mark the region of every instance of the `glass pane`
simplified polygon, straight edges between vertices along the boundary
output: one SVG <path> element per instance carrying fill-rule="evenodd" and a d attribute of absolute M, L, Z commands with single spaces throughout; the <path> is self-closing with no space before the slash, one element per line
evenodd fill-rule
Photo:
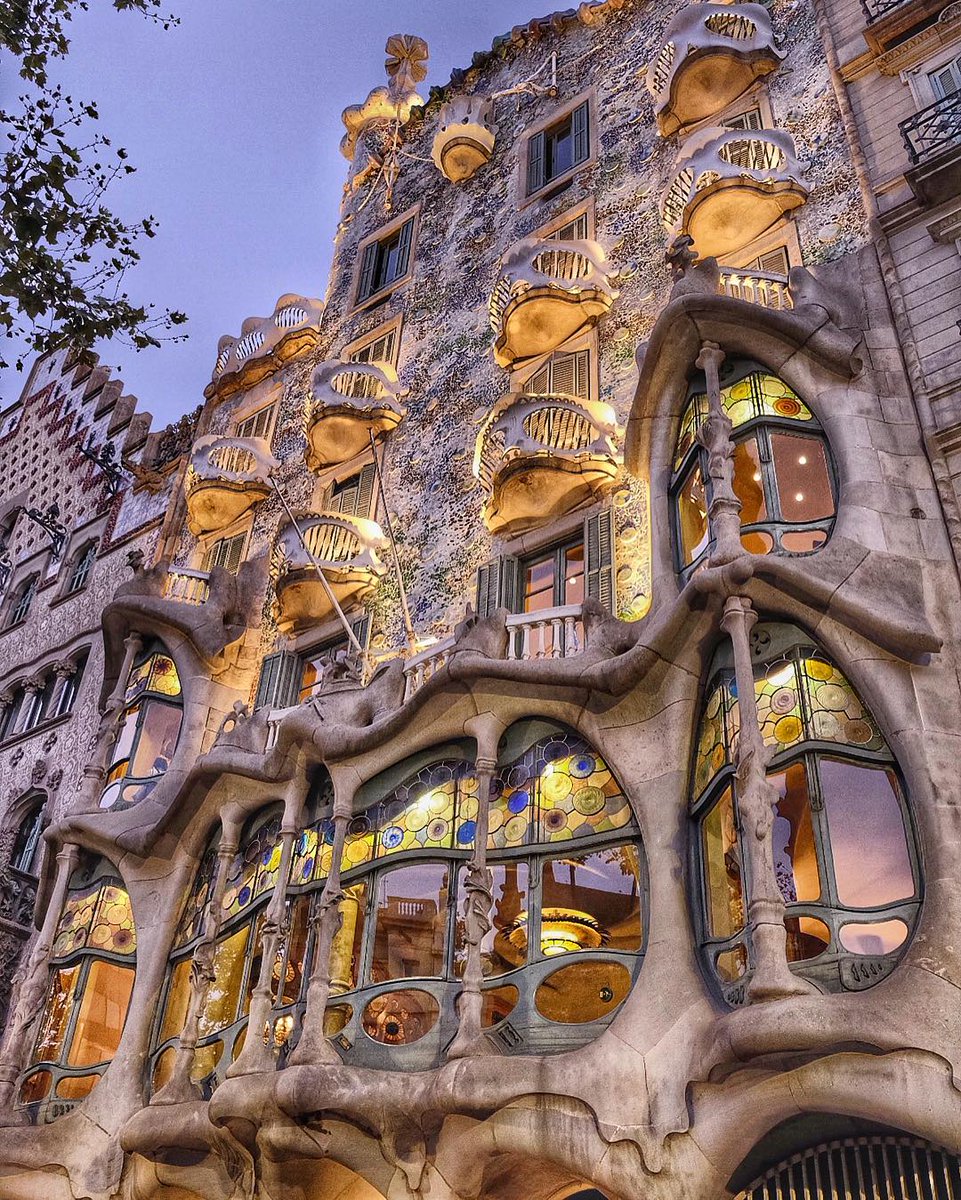
<path fill-rule="evenodd" d="M 584 547 L 582 543 L 564 550 L 564 578 L 562 604 L 567 605 L 583 604 L 585 596 L 585 574 Z"/>
<path fill-rule="evenodd" d="M 365 924 L 367 897 L 367 883 L 363 881 L 345 887 L 340 907 L 342 919 L 341 927 L 333 939 L 331 954 L 331 978 L 330 989 L 333 994 L 350 990 L 358 986 Z"/>
<path fill-rule="evenodd" d="M 725 710 L 729 703 L 726 686 L 720 682 L 709 695 L 698 735 L 697 755 L 695 765 L 695 796 L 699 795 L 714 776 L 728 762 L 728 756 L 725 725 Z"/>
<path fill-rule="evenodd" d="M 755 530 L 740 534 L 740 541 L 745 551 L 752 554 L 768 554 L 772 552 L 775 544 L 772 536 L 764 531 Z"/>
<path fill-rule="evenodd" d="M 806 770 L 802 761 L 791 765 L 785 771 L 769 775 L 769 779 L 779 792 L 773 831 L 773 843 L 775 870 L 779 887 L 785 903 L 816 901 L 820 897 L 821 889 Z"/>
<path fill-rule="evenodd" d="M 829 662 L 814 657 L 803 660 L 801 673 L 808 699 L 808 709 L 811 715 L 811 737 L 818 740 L 849 744 L 873 751 L 885 749 L 884 740 L 872 716 L 865 708 L 844 675 Z"/>
<path fill-rule="evenodd" d="M 609 961 L 589 961 L 569 964 L 548 976 L 539 986 L 535 994 L 535 1004 L 541 1015 L 552 1021 L 568 1023 L 583 1023 L 601 1019 L 610 1015 L 625 999 L 631 988 L 631 974 L 623 964 Z"/>
<path fill-rule="evenodd" d="M 548 163 L 547 170 L 547 179 L 553 179 L 569 170 L 573 164 L 573 144 L 571 123 L 569 119 L 555 132 L 549 132 L 546 141 Z"/>
<path fill-rule="evenodd" d="M 165 695 L 178 696 L 182 693 L 178 674 L 174 662 L 168 656 L 159 654 L 154 657 L 147 690 Z"/>
<path fill-rule="evenodd" d="M 179 1036 L 183 1028 L 190 997 L 190 975 L 192 960 L 188 957 L 177 963 L 172 969 L 163 1019 L 158 1040 L 162 1043 L 170 1038 Z"/>
<path fill-rule="evenodd" d="M 747 966 L 747 957 L 745 947 L 740 944 L 731 949 L 720 952 L 715 959 L 715 967 L 719 978 L 724 982 L 734 982 L 745 973 Z"/>
<path fill-rule="evenodd" d="M 678 495 L 679 533 L 683 565 L 687 565 L 696 560 L 706 548 L 709 541 L 706 497 L 705 490 L 699 466 L 695 466 L 685 481 Z"/>
<path fill-rule="evenodd" d="M 555 606 L 555 561 L 553 556 L 528 565 L 524 569 L 524 594 L 523 612 L 535 612 Z"/>
<path fill-rule="evenodd" d="M 24 1082 L 20 1090 L 19 1101 L 23 1104 L 29 1104 L 38 1102 L 46 1097 L 50 1090 L 52 1082 L 52 1074 L 48 1071 L 39 1071 L 29 1076 Z"/>
<path fill-rule="evenodd" d="M 83 1066 L 110 1061 L 119 1045 L 134 980 L 134 969 L 100 960 L 91 963 L 81 998 L 79 1015 L 72 1039 L 67 1061 L 69 1066 Z"/>
<path fill-rule="evenodd" d="M 839 936 L 843 947 L 850 952 L 858 954 L 878 956 L 892 952 L 900 947 L 908 937 L 908 926 L 902 920 L 892 920 L 886 922 L 864 923 L 849 923 L 841 927 Z"/>
<path fill-rule="evenodd" d="M 145 706 L 141 726 L 141 731 L 135 755 L 128 774 L 140 778 L 163 773 L 167 770 L 174 753 L 181 724 L 182 710 L 173 705 L 148 701 Z"/>
<path fill-rule="evenodd" d="M 490 869 L 493 896 L 492 927 L 482 939 L 481 954 L 484 977 L 495 977 L 524 964 L 527 956 L 526 920 L 528 901 L 528 866 L 525 861 L 491 865 Z M 466 885 L 467 870 L 463 867 L 458 874 L 457 915 L 455 926 L 454 966 L 457 977 L 463 976 L 467 956 L 466 931 L 468 896 Z"/>
<path fill-rule="evenodd" d="M 816 917 L 785 917 L 785 925 L 787 933 L 786 948 L 788 962 L 805 961 L 816 957 L 826 950 L 830 944 L 830 932 L 827 925 Z"/>
<path fill-rule="evenodd" d="M 783 550 L 789 553 L 811 553 L 827 542 L 827 533 L 820 530 L 796 530 L 782 532 L 780 536 L 780 543 Z"/>
<path fill-rule="evenodd" d="M 444 974 L 448 892 L 448 867 L 438 863 L 419 863 L 387 873 L 381 877 L 378 886 L 374 948 L 370 976 L 372 982 L 415 977 L 438 977 Z"/>
<path fill-rule="evenodd" d="M 793 522 L 805 522 L 824 519 L 833 516 L 835 508 L 824 442 L 812 437 L 771 431 L 771 441 L 782 519 Z"/>
<path fill-rule="evenodd" d="M 290 918 L 290 931 L 288 939 L 288 950 L 283 982 L 279 1002 L 283 1005 L 294 1003 L 299 999 L 303 977 L 308 928 L 309 897 L 303 896 L 294 902 L 293 908 Z M 275 976 L 279 973 L 281 964 L 279 960 L 275 965 Z M 278 979 L 273 980 L 275 998 L 277 993 Z"/>
<path fill-rule="evenodd" d="M 486 1028 L 490 1028 L 506 1018 L 515 1007 L 519 998 L 519 991 L 515 986 L 505 985 L 500 987 L 489 989 L 483 992 L 482 1026 Z"/>
<path fill-rule="evenodd" d="M 235 1020 L 244 970 L 249 932 L 249 926 L 245 926 L 231 935 L 218 941 L 214 954 L 213 966 L 215 977 L 208 990 L 199 1021 L 199 1036 L 204 1037 L 229 1025 Z"/>
<path fill-rule="evenodd" d="M 762 469 L 756 438 L 750 437 L 735 444 L 734 457 L 734 473 L 733 484 L 735 493 L 741 504 L 740 520 L 742 525 L 749 525 L 764 521 L 768 517 L 762 479 Z"/>
<path fill-rule="evenodd" d="M 818 761 L 821 785 L 825 804 L 839 900 L 847 906 L 866 908 L 887 904 L 915 896 L 915 886 L 895 776 L 890 769 L 868 767 L 825 758 Z"/>
<path fill-rule="evenodd" d="M 108 884 L 101 888 L 99 904 L 89 938 L 89 946 L 95 949 L 121 954 L 133 954 L 136 949 L 136 938 L 129 895 L 124 888 Z"/>
<path fill-rule="evenodd" d="M 623 845 L 575 857 L 558 859 L 545 864 L 543 876 L 541 919 L 541 953 L 549 957 L 585 949 L 595 949 L 601 946 L 614 950 L 637 951 L 641 946 L 641 891 L 636 848 L 631 845 Z"/>
<path fill-rule="evenodd" d="M 81 965 L 52 970 L 49 989 L 33 1055 L 33 1061 L 58 1061 L 65 1033 L 72 1009 L 75 989 Z"/>
<path fill-rule="evenodd" d="M 375 1041 L 392 1045 L 401 1045 L 413 1043 L 427 1034 L 437 1022 L 439 1015 L 439 1004 L 431 994 L 417 990 L 400 990 L 377 996 L 368 1003 L 362 1015 L 363 1031 Z"/>
<path fill-rule="evenodd" d="M 86 945 L 100 893 L 99 883 L 95 883 L 89 887 L 72 891 L 68 894 L 57 929 L 53 952 L 55 958 L 63 957 Z"/>
<path fill-rule="evenodd" d="M 732 789 L 727 787 L 702 822 L 702 828 L 707 916 L 711 936 L 722 938 L 731 936 L 744 926 L 744 911 L 740 854 L 735 823 Z"/>
<path fill-rule="evenodd" d="M 82 1099 L 90 1093 L 99 1081 L 100 1077 L 97 1073 L 78 1077 L 64 1077 L 57 1083 L 56 1095 L 61 1098 L 75 1100 Z"/>
<path fill-rule="evenodd" d="M 116 769 L 119 764 L 127 762 L 137 730 L 137 723 L 140 711 L 138 706 L 127 711 L 122 718 L 122 723 L 116 744 L 111 759 L 111 764 L 108 777 L 111 780 L 120 776 Z"/>

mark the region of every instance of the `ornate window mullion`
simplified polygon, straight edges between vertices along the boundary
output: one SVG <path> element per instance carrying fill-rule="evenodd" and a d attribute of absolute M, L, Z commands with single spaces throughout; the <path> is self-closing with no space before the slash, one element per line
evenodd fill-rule
<path fill-rule="evenodd" d="M 343 922 L 342 906 L 346 898 L 341 882 L 341 867 L 348 825 L 353 811 L 353 793 L 343 794 L 337 789 L 333 810 L 333 833 L 330 869 L 312 920 L 314 938 L 312 967 L 307 986 L 305 1010 L 300 1038 L 287 1060 L 290 1065 L 321 1062 L 340 1063 L 341 1059 L 324 1033 L 326 1010 L 331 987 L 333 943 Z"/>
<path fill-rule="evenodd" d="M 708 510 L 710 534 L 714 547 L 711 557 L 711 565 L 720 565 L 732 561 L 743 552 L 740 537 L 740 518 L 741 504 L 735 493 L 733 484 L 735 447 L 732 438 L 733 423 L 722 405 L 719 372 L 726 355 L 715 342 L 705 342 L 695 364 L 705 373 L 709 411 L 706 419 L 697 434 L 697 440 L 707 453 L 707 476 L 710 481 L 711 496 Z"/>
<path fill-rule="evenodd" d="M 190 992 L 183 1026 L 179 1038 L 170 1079 L 153 1097 L 152 1103 L 177 1103 L 201 1098 L 201 1089 L 190 1079 L 200 1032 L 200 1022 L 211 986 L 215 980 L 214 959 L 223 910 L 222 905 L 230 866 L 239 849 L 240 821 L 225 819 L 218 848 L 215 880 L 204 915 L 202 934 L 193 951 L 190 972 Z"/>
<path fill-rule="evenodd" d="M 69 880 L 79 858 L 79 847 L 72 842 L 62 846 L 56 857 L 57 871 L 40 933 L 31 954 L 26 958 L 12 985 L 11 994 L 17 997 L 16 1005 L 7 1026 L 6 1037 L 0 1050 L 0 1110 L 11 1107 L 16 1082 L 32 1047 L 36 1022 L 41 1015 L 47 988 L 47 965 L 66 895 Z"/>
<path fill-rule="evenodd" d="M 747 865 L 747 917 L 754 955 L 753 974 L 747 990 L 748 1000 L 758 1002 L 811 993 L 814 989 L 791 972 L 788 964 L 786 946 L 785 907 L 775 871 L 772 837 L 778 793 L 766 776 L 768 752 L 764 744 L 758 717 L 749 635 L 758 618 L 749 599 L 742 596 L 731 596 L 726 602 L 721 625 L 732 642 L 739 709 L 739 732 L 736 756 L 736 786 L 742 845 Z"/>
<path fill-rule="evenodd" d="M 96 734 L 90 760 L 84 768 L 77 806 L 79 812 L 96 810 L 99 806 L 100 795 L 103 789 L 108 764 L 119 737 L 127 683 L 136 657 L 143 649 L 143 639 L 139 633 L 133 631 L 124 641 L 124 657 L 115 687 L 108 700 Z"/>

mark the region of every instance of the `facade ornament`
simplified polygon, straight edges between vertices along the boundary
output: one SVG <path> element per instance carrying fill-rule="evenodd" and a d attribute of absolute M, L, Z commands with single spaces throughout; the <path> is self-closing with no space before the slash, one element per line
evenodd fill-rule
<path fill-rule="evenodd" d="M 693 240 L 689 234 L 684 233 L 676 235 L 665 254 L 665 258 L 671 269 L 672 279 L 676 283 L 685 277 L 689 269 L 697 263 L 697 256 L 693 249 Z"/>
<path fill-rule="evenodd" d="M 18 746 L 13 752 L 10 759 L 11 766 L 18 766 L 24 755 L 24 750 L 22 746 Z"/>
<path fill-rule="evenodd" d="M 478 95 L 468 96 L 461 95 L 448 100 L 440 109 L 438 129 L 433 141 L 432 158 L 438 169 L 452 182 L 458 183 L 470 179 L 490 158 L 493 152 L 497 130 L 493 117 L 493 103 L 490 98 Z"/>
<path fill-rule="evenodd" d="M 427 76 L 427 64 L 429 57 L 428 45 L 422 38 L 408 34 L 396 34 L 389 37 L 385 48 L 387 55 L 385 67 L 389 80 L 389 90 L 394 96 L 408 97 Z"/>
<path fill-rule="evenodd" d="M 35 786 L 40 784 L 46 776 L 48 767 L 46 760 L 42 758 L 38 758 L 34 764 L 31 773 L 31 783 Z"/>
<path fill-rule="evenodd" d="M 128 552 L 126 559 L 128 566 L 135 576 L 143 572 L 145 557 L 143 549 L 137 548 Z"/>
<path fill-rule="evenodd" d="M 342 117 L 346 132 L 340 144 L 341 153 L 353 163 L 359 140 L 371 124 L 397 123 L 401 125 L 407 123 L 412 108 L 423 104 L 423 100 L 415 91 L 416 84 L 425 79 L 428 56 L 428 43 L 412 35 L 392 35 L 385 46 L 388 56 L 385 64 L 389 82 L 387 87 L 381 86 L 372 90 L 363 104 L 351 106 L 344 110 Z"/>
<path fill-rule="evenodd" d="M 50 731 L 44 739 L 42 745 L 43 752 L 48 752 L 56 745 L 58 738 L 57 731 Z"/>
<path fill-rule="evenodd" d="M 57 789 L 62 781 L 63 777 L 63 769 L 59 767 L 52 771 L 47 782 L 50 790 L 53 791 Z"/>

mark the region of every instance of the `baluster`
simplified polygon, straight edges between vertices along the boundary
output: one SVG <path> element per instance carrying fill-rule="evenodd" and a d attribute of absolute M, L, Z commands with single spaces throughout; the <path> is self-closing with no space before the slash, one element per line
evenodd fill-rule
<path fill-rule="evenodd" d="M 578 653 L 577 637 L 576 632 L 576 619 L 572 616 L 567 616 L 564 622 L 564 653 L 565 657 Z"/>
<path fill-rule="evenodd" d="M 562 622 L 560 618 L 555 617 L 550 620 L 551 637 L 550 658 L 555 659 L 562 657 L 561 632 L 562 626 Z"/>
<path fill-rule="evenodd" d="M 516 660 L 518 657 L 518 632 L 517 627 L 508 625 L 507 629 L 508 637 L 508 643 L 507 656 L 509 660 Z"/>
<path fill-rule="evenodd" d="M 521 628 L 522 630 L 522 637 L 521 656 L 522 660 L 526 660 L 532 657 L 531 646 L 533 635 L 533 623 L 527 620 Z"/>

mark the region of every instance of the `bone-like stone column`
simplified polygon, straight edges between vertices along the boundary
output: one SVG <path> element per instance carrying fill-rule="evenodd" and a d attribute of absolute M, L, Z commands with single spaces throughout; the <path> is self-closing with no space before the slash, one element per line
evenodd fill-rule
<path fill-rule="evenodd" d="M 331 951 L 343 919 L 342 906 L 346 898 L 341 883 L 341 867 L 348 823 L 352 815 L 353 789 L 345 790 L 335 780 L 335 797 L 333 809 L 334 829 L 330 869 L 312 920 L 314 939 L 313 961 L 308 983 L 305 1012 L 300 1037 L 288 1060 L 289 1065 L 312 1063 L 341 1063 L 340 1058 L 324 1031 L 326 1009 L 331 990 L 332 961 Z"/>
<path fill-rule="evenodd" d="M 265 1040 L 264 1031 L 269 1024 L 274 1001 L 272 976 L 275 963 L 290 931 L 287 913 L 287 897 L 291 859 L 295 840 L 300 832 L 302 804 L 302 799 L 285 805 L 281 834 L 281 854 L 276 885 L 266 911 L 261 933 L 261 958 L 257 980 L 251 995 L 246 1036 L 242 1051 L 225 1073 L 228 1078 L 275 1070 L 276 1060 L 272 1036 Z"/>
<path fill-rule="evenodd" d="M 65 898 L 70 877 L 79 859 L 79 846 L 67 842 L 56 855 L 57 871 L 41 929 L 33 948 L 13 982 L 11 994 L 17 998 L 0 1054 L 0 1109 L 9 1109 L 13 1103 L 15 1085 L 33 1043 L 34 1026 L 41 1014 L 47 991 L 47 964 Z"/>
<path fill-rule="evenodd" d="M 135 659 L 144 646 L 142 636 L 137 632 L 132 632 L 124 641 L 124 656 L 116 684 L 106 704 L 94 741 L 91 757 L 83 772 L 83 779 L 78 793 L 77 808 L 80 813 L 97 810 L 105 781 L 107 765 L 120 733 L 120 720 L 123 709 L 127 682 Z"/>
<path fill-rule="evenodd" d="M 215 880 L 204 914 L 202 935 L 194 950 L 190 971 L 190 994 L 170 1079 L 151 1099 L 153 1104 L 173 1104 L 202 1098 L 201 1089 L 190 1078 L 200 1031 L 200 1020 L 210 987 L 215 980 L 214 957 L 222 916 L 222 904 L 230 865 L 237 853 L 244 814 L 238 810 L 223 813 L 221 836 L 218 847 Z"/>
<path fill-rule="evenodd" d="M 733 487 L 734 445 L 731 435 L 733 424 L 721 404 L 719 370 L 726 356 L 715 342 L 705 342 L 695 364 L 705 372 L 709 413 L 696 438 L 708 452 L 708 475 L 711 493 L 708 511 L 713 547 L 711 565 L 723 565 L 744 553 L 740 539 L 740 504 Z"/>
<path fill-rule="evenodd" d="M 754 954 L 754 972 L 747 990 L 749 1001 L 756 1002 L 807 994 L 814 990 L 789 970 L 786 953 L 785 905 L 777 881 L 774 865 L 772 832 L 778 793 L 766 776 L 767 755 L 759 725 L 749 635 L 758 618 L 749 599 L 742 596 L 730 596 L 725 604 L 722 627 L 730 638 L 733 646 L 739 712 L 739 730 L 736 760 L 736 783 L 741 839 L 748 870 L 744 884 L 748 892 L 747 914 Z"/>

